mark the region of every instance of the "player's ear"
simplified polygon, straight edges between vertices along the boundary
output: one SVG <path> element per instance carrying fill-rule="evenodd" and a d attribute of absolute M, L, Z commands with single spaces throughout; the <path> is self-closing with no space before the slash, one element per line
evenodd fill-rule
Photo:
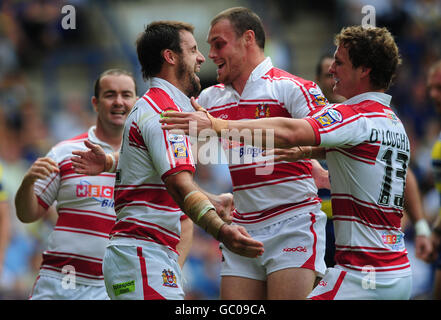
<path fill-rule="evenodd" d="M 255 43 L 255 34 L 253 30 L 248 30 L 243 33 L 242 37 L 245 42 L 246 45 L 248 46 L 254 43 Z"/>
<path fill-rule="evenodd" d="M 96 113 L 97 111 L 98 113 L 98 98 L 94 96 L 91 98 L 91 102 L 93 107 Z"/>
<path fill-rule="evenodd" d="M 169 49 L 164 49 L 162 53 L 164 60 L 168 63 L 172 65 L 176 64 L 176 59 L 177 55 L 176 54 L 173 50 Z"/>
<path fill-rule="evenodd" d="M 362 78 L 367 77 L 371 76 L 370 75 L 370 71 L 371 73 L 372 68 L 368 68 L 368 67 L 361 66 L 361 76 Z"/>

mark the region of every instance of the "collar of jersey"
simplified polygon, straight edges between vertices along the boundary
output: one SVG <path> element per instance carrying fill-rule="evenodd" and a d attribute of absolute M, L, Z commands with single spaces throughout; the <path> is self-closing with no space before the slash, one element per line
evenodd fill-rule
<path fill-rule="evenodd" d="M 249 78 L 249 81 L 251 78 L 251 81 L 255 81 L 259 79 L 267 73 L 272 67 L 273 69 L 272 61 L 270 57 L 266 57 L 252 72 Z"/>
<path fill-rule="evenodd" d="M 153 77 L 150 81 L 150 87 L 155 87 L 164 90 L 181 110 L 185 112 L 193 112 L 194 110 L 190 103 L 190 99 L 180 90 L 172 84 L 166 80 L 161 78 Z"/>
<path fill-rule="evenodd" d="M 247 83 L 249 82 L 253 82 L 258 80 L 267 73 L 273 68 L 272 61 L 270 57 L 266 57 L 260 64 L 256 66 L 254 70 L 251 73 L 247 81 Z M 233 87 L 232 87 L 230 83 L 229 85 L 225 85 L 225 89 L 226 88 L 233 91 L 234 92 L 238 95 L 238 94 Z"/>
<path fill-rule="evenodd" d="M 376 101 L 377 102 L 385 106 L 390 106 L 391 98 L 391 96 L 387 94 L 380 92 L 367 92 L 355 96 L 347 100 L 342 103 L 347 105 L 352 104 L 357 104 L 363 101 L 370 100 Z"/>
<path fill-rule="evenodd" d="M 88 133 L 88 140 L 93 143 L 96 144 L 97 144 L 103 147 L 104 151 L 108 152 L 108 150 L 114 151 L 113 150 L 113 148 L 107 143 L 98 139 L 98 138 L 95 133 L 96 126 L 93 126 L 89 128 Z"/>

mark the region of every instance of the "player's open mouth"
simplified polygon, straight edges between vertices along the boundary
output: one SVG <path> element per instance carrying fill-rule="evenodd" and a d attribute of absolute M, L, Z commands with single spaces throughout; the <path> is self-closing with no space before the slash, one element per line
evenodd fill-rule
<path fill-rule="evenodd" d="M 111 111 L 111 114 L 114 115 L 125 115 L 126 112 L 124 111 Z"/>
<path fill-rule="evenodd" d="M 217 71 L 219 72 L 222 68 L 223 70 L 223 68 L 225 65 L 225 63 L 221 63 L 223 64 L 220 64 L 216 67 L 218 67 Z"/>

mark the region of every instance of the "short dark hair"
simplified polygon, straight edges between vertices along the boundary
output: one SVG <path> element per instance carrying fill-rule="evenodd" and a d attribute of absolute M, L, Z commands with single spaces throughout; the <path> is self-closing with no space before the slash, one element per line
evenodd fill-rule
<path fill-rule="evenodd" d="M 225 10 L 221 12 L 213 18 L 211 22 L 211 26 L 215 25 L 218 22 L 223 19 L 228 19 L 232 24 L 237 37 L 243 36 L 241 35 L 248 30 L 252 30 L 255 34 L 256 44 L 263 50 L 265 46 L 265 36 L 264 27 L 262 22 L 259 16 L 251 10 L 247 8 L 241 7 L 234 7 Z"/>
<path fill-rule="evenodd" d="M 316 75 L 317 79 L 322 73 L 322 65 L 324 60 L 327 59 L 334 59 L 334 56 L 332 54 L 328 53 L 325 53 L 321 55 L 317 63 L 316 68 Z"/>
<path fill-rule="evenodd" d="M 162 67 L 164 60 L 162 54 L 163 50 L 168 49 L 180 54 L 182 51 L 181 46 L 180 31 L 183 30 L 193 33 L 194 27 L 190 24 L 177 21 L 156 21 L 149 24 L 145 29 L 138 37 L 136 41 L 136 46 L 138 58 L 141 65 L 143 78 L 146 79 L 150 78 L 158 74 Z"/>
<path fill-rule="evenodd" d="M 113 68 L 115 69 L 109 69 L 101 73 L 95 81 L 94 86 L 94 96 L 99 99 L 100 87 L 100 82 L 102 78 L 108 75 L 116 75 L 114 76 L 124 75 L 129 76 L 133 80 L 135 87 L 135 96 L 137 91 L 137 87 L 135 79 L 132 73 L 128 71 L 121 69 Z"/>
<path fill-rule="evenodd" d="M 374 89 L 388 89 L 395 75 L 397 68 L 401 62 L 398 48 L 392 35 L 387 28 L 354 26 L 350 26 L 342 29 L 339 34 L 335 36 L 335 43 L 337 46 L 341 45 L 348 49 L 348 53 L 352 64 L 355 68 L 363 66 L 371 69 L 370 74 L 370 82 Z"/>

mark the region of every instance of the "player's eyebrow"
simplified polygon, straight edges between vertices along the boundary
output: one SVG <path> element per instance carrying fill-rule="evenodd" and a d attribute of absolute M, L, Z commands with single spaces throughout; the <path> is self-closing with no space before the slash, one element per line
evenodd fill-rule
<path fill-rule="evenodd" d="M 207 43 L 211 43 L 217 40 L 218 38 L 219 40 L 219 36 L 214 36 L 216 37 L 208 38 L 207 39 Z"/>

